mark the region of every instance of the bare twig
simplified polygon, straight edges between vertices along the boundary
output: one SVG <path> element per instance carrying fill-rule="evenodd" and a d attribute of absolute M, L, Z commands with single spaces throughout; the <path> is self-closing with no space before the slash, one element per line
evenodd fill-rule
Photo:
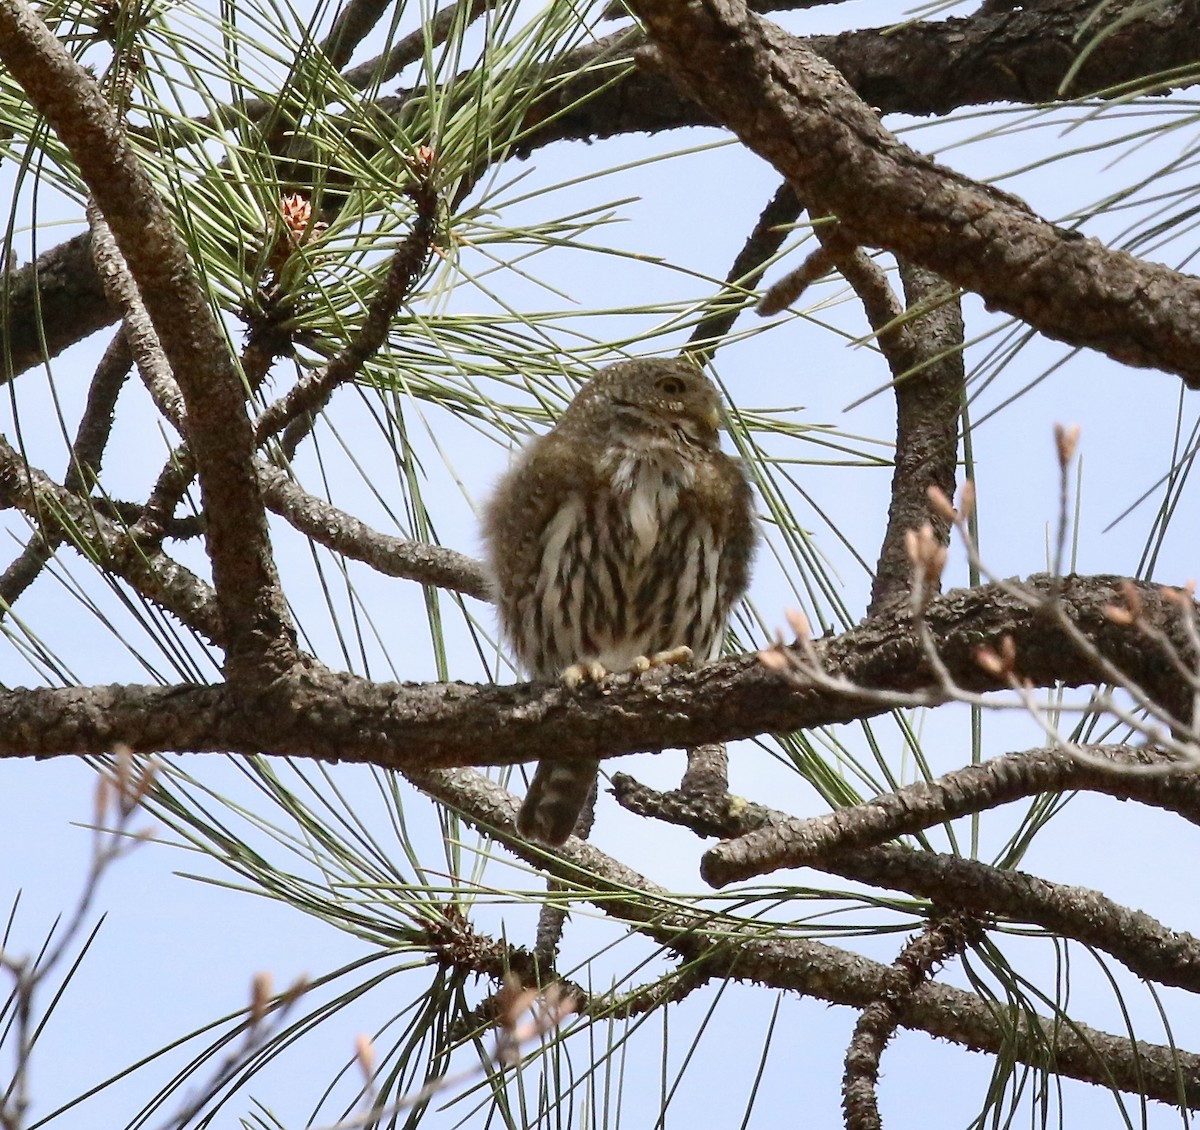
<path fill-rule="evenodd" d="M 249 1059 L 258 1053 L 280 1030 L 292 1008 L 308 989 L 306 979 L 300 978 L 282 993 L 274 994 L 269 973 L 258 973 L 252 980 L 250 1000 L 245 1009 L 245 1017 L 240 1026 L 244 1039 L 230 1050 L 218 1063 L 209 1077 L 195 1087 L 185 1099 L 181 1108 L 164 1123 L 163 1130 L 182 1130 L 200 1114 L 208 1103 L 238 1075 Z"/>
<path fill-rule="evenodd" d="M 37 1016 L 37 994 L 78 942 L 104 876 L 115 862 L 149 837 L 148 831 L 131 832 L 129 826 L 154 782 L 157 764 L 151 759 L 136 761 L 128 751 L 119 749 L 109 770 L 98 777 L 95 795 L 93 851 L 88 873 L 74 907 L 65 923 L 58 924 L 42 952 L 33 959 L 17 957 L 0 947 L 0 967 L 14 978 L 12 992 L 16 1000 L 14 1025 L 3 1030 L 15 1040 L 12 1078 L 0 1093 L 0 1126 L 5 1130 L 23 1130 L 30 1101 L 30 1080 L 34 1039 L 46 1015 Z"/>
<path fill-rule="evenodd" d="M 1056 703 L 1053 713 L 1086 716 L 1111 715 L 1148 743 L 1192 765 L 1200 762 L 1200 734 L 1194 712 L 1200 703 L 1200 676 L 1196 676 L 1200 642 L 1192 589 L 1154 589 L 1158 612 L 1177 607 L 1178 622 L 1168 632 L 1156 616 L 1148 616 L 1142 588 L 1127 580 L 1118 586 L 1126 607 L 1108 604 L 1101 614 L 1124 630 L 1142 622 L 1140 636 L 1156 642 L 1160 670 L 1171 671 L 1173 690 L 1139 663 L 1136 671 L 1114 657 L 1129 650 L 1119 640 L 1103 647 L 1095 630 L 1085 630 L 1066 596 L 1071 581 L 1056 572 L 1035 589 L 1026 583 L 996 578 L 982 561 L 970 533 L 968 518 L 973 502 L 973 485 L 966 483 L 958 511 L 935 485 L 928 489 L 933 510 L 958 530 L 971 565 L 997 589 L 1051 623 L 1084 664 L 1095 673 L 1092 681 L 1118 688 L 1133 699 L 1133 709 L 1123 706 L 1108 689 L 1098 689 L 1086 703 Z M 909 609 L 927 667 L 937 687 L 907 693 L 869 686 L 826 672 L 824 659 L 810 638 L 806 618 L 795 612 L 796 645 L 789 653 L 777 648 L 759 655 L 764 663 L 801 683 L 892 706 L 938 705 L 951 700 L 994 710 L 1021 709 L 1037 722 L 1049 739 L 1081 759 L 1089 756 L 1082 747 L 1060 734 L 1058 722 L 1033 694 L 1039 680 L 1030 677 L 1031 654 L 1009 633 L 1001 633 L 995 644 L 981 642 L 973 649 L 976 665 L 1014 692 L 1015 700 L 1005 703 L 988 699 L 964 685 L 962 671 L 952 671 L 928 617 L 948 553 L 928 522 L 919 530 L 906 531 L 905 545 L 912 571 Z M 1065 546 L 1067 465 L 1079 436 L 1059 428 L 1058 439 L 1063 484 L 1058 545 Z M 1125 770 L 1146 773 L 1163 772 L 1160 762 Z"/>
<path fill-rule="evenodd" d="M 357 1130 L 361 1127 L 377 1125 L 381 1118 L 424 1104 L 437 1095 L 447 1091 L 463 1089 L 464 1085 L 495 1067 L 504 1068 L 516 1066 L 526 1057 L 529 1045 L 543 1043 L 546 1037 L 556 1031 L 570 1015 L 577 1011 L 577 998 L 556 984 L 540 989 L 524 987 L 516 975 L 509 975 L 497 997 L 495 1044 L 490 1054 L 484 1054 L 477 1065 L 456 1074 L 439 1076 L 414 1092 L 391 1103 L 379 1105 L 371 1103 L 361 1116 L 340 1121 L 324 1130 Z M 364 1054 L 361 1041 L 358 1059 L 366 1071 L 372 1064 L 373 1054 Z"/>
<path fill-rule="evenodd" d="M 761 281 L 767 265 L 785 241 L 803 207 L 789 184 L 784 181 L 767 204 L 727 274 L 724 288 L 711 305 L 713 310 L 695 326 L 685 351 L 703 362 L 711 361 L 723 338 L 729 333 L 746 303 L 746 297 Z"/>
<path fill-rule="evenodd" d="M 873 325 L 893 376 L 897 413 L 896 451 L 888 521 L 873 582 L 868 616 L 907 596 L 911 569 L 904 546 L 905 532 L 931 522 L 935 538 L 943 545 L 948 543 L 950 526 L 947 519 L 929 506 L 928 491 L 932 485 L 949 497 L 954 496 L 960 411 L 966 393 L 962 349 L 964 331 L 960 303 L 956 295 L 935 276 L 919 268 L 900 263 L 908 312 L 905 322 L 888 326 Z"/>
<path fill-rule="evenodd" d="M 111 429 L 116 400 L 134 362 L 123 331 L 119 331 L 113 337 L 98 365 L 90 386 L 87 403 L 82 414 L 63 481 L 64 490 L 83 497 L 87 496 L 98 475 Z M 0 619 L 39 575 L 62 539 L 62 533 L 42 527 L 36 530 L 29 542 L 0 578 Z"/>
<path fill-rule="evenodd" d="M 920 933 L 907 944 L 889 970 L 888 981 L 878 999 L 862 1010 L 846 1052 L 843 1080 L 843 1106 L 846 1130 L 880 1130 L 882 1124 L 876 1098 L 876 1086 L 882 1052 L 898 1026 L 904 1006 L 915 990 L 932 977 L 936 967 L 963 950 L 976 927 L 972 920 L 961 914 L 948 914 L 931 920 Z"/>

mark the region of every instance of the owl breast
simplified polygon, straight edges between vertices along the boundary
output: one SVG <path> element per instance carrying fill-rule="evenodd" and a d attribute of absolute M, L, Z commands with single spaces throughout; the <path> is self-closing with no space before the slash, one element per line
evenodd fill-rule
<path fill-rule="evenodd" d="M 614 457 L 603 478 L 604 487 L 574 494 L 556 511 L 542 533 L 539 563 L 530 603 L 531 631 L 522 633 L 534 652 L 522 657 L 535 675 L 551 677 L 575 662 L 596 660 L 609 670 L 626 670 L 636 658 L 683 645 L 690 647 L 698 660 L 705 661 L 719 653 L 726 609 L 717 610 L 719 556 L 716 532 L 690 497 L 696 474 L 690 462 L 627 450 Z"/>

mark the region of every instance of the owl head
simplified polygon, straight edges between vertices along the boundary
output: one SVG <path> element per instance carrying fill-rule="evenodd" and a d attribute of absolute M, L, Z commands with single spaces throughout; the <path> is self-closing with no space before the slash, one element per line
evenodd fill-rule
<path fill-rule="evenodd" d="M 595 436 L 599 431 L 627 442 L 683 441 L 688 445 L 713 450 L 719 446 L 720 398 L 716 387 L 699 368 L 688 360 L 648 358 L 622 361 L 602 369 L 583 388 L 560 419 L 557 430 L 585 432 Z"/>

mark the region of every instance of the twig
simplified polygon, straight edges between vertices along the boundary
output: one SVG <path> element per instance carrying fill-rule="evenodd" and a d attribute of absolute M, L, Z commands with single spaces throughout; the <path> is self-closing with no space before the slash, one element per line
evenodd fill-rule
<path fill-rule="evenodd" d="M 112 767 L 98 778 L 95 795 L 93 851 L 89 871 L 75 906 L 65 924 L 56 924 L 57 941 L 32 959 L 15 957 L 0 947 L 0 968 L 11 974 L 16 1005 L 13 1031 L 16 1044 L 12 1079 L 0 1094 L 0 1125 L 6 1130 L 22 1130 L 30 1100 L 29 1081 L 34 1040 L 42 1022 L 35 1020 L 35 1002 L 39 991 L 77 942 L 104 875 L 116 861 L 146 839 L 148 833 L 130 833 L 129 825 L 155 781 L 156 763 L 151 759 L 136 763 L 128 750 L 118 750 Z M 116 815 L 112 828 L 105 827 L 110 815 Z"/>
<path fill-rule="evenodd" d="M 123 331 L 118 331 L 110 341 L 92 379 L 87 402 L 80 420 L 63 483 L 64 490 L 86 497 L 99 473 L 102 457 L 110 435 L 116 399 L 133 364 L 133 359 Z M 39 575 L 63 539 L 61 533 L 39 526 L 21 553 L 0 576 L 0 620 L 4 617 L 12 606 Z"/>
<path fill-rule="evenodd" d="M 255 426 L 255 442 L 259 445 L 282 429 L 281 447 L 285 458 L 290 460 L 298 445 L 311 429 L 314 418 L 327 403 L 336 389 L 357 377 L 365 364 L 384 344 L 392 318 L 409 296 L 427 265 L 438 235 L 438 212 L 440 201 L 433 181 L 435 153 L 423 150 L 413 157 L 413 182 L 402 190 L 412 198 L 416 208 L 411 229 L 394 252 L 385 278 L 368 305 L 362 325 L 347 344 L 321 369 L 303 379 L 283 398 L 264 411 Z"/>
<path fill-rule="evenodd" d="M 880 1130 L 882 1124 L 876 1098 L 876 1086 L 882 1052 L 898 1026 L 905 1005 L 917 988 L 930 979 L 936 967 L 963 950 L 977 928 L 970 918 L 960 914 L 948 914 L 934 919 L 907 944 L 889 970 L 887 981 L 878 999 L 862 1010 L 846 1052 L 843 1079 L 843 1106 L 846 1130 Z"/>
<path fill-rule="evenodd" d="M 270 974 L 258 973 L 252 981 L 251 999 L 245 1009 L 246 1017 L 241 1026 L 245 1036 L 244 1042 L 229 1051 L 218 1064 L 210 1077 L 194 1089 L 181 1108 L 163 1126 L 163 1130 L 182 1130 L 203 1111 L 204 1107 L 233 1079 L 249 1058 L 265 1046 L 279 1030 L 291 1009 L 307 990 L 308 984 L 302 977 L 281 994 L 273 995 Z"/>
<path fill-rule="evenodd" d="M 432 183 L 433 154 L 422 151 L 414 157 L 414 182 L 404 190 L 416 203 L 413 226 L 393 254 L 387 274 L 368 305 L 362 326 L 327 364 L 301 378 L 285 396 L 265 408 L 254 425 L 253 443 L 257 449 L 282 431 L 281 445 L 284 461 L 290 461 L 299 443 L 311 430 L 315 417 L 339 387 L 357 377 L 363 366 L 384 343 L 392 318 L 409 294 L 427 264 L 436 237 L 439 200 Z M 166 517 L 173 513 L 198 467 L 190 444 L 183 444 L 173 452 L 150 493 L 143 516 L 134 528 L 134 536 L 156 542 L 162 537 Z M 253 380 L 261 380 L 283 344 L 269 330 L 253 334 L 244 359 L 251 367 Z"/>
<path fill-rule="evenodd" d="M 1194 712 L 1200 701 L 1200 681 L 1193 673 L 1200 662 L 1200 634 L 1196 629 L 1193 589 L 1160 588 L 1159 593 L 1164 604 L 1178 607 L 1184 647 L 1177 646 L 1158 625 L 1147 624 L 1142 634 L 1158 642 L 1170 665 L 1194 691 L 1188 700 L 1165 701 L 1143 685 L 1130 671 L 1111 660 L 1075 622 L 1060 598 L 1064 582 L 1061 567 L 1068 529 L 1068 468 L 1079 440 L 1079 429 L 1057 425 L 1055 435 L 1060 468 L 1060 500 L 1056 547 L 1056 566 L 1046 593 L 1034 595 L 1019 583 L 996 578 L 981 558 L 967 522 L 970 502 L 954 511 L 936 488 L 929 488 L 932 501 L 957 529 L 970 562 L 980 575 L 1052 619 L 1083 659 L 1094 665 L 1104 682 L 1119 687 L 1133 699 L 1136 707 L 1159 725 L 1151 725 L 1119 706 L 1108 693 L 1098 693 L 1086 711 L 1112 713 L 1151 744 L 1157 744 L 1195 763 L 1200 761 L 1200 720 Z M 1048 721 L 1018 671 L 1019 648 L 1002 640 L 1002 653 L 988 647 L 979 648 L 977 659 L 1016 691 L 1024 707 L 1050 737 L 1071 746 Z M 962 700 L 958 688 L 941 661 L 924 619 L 924 606 L 918 601 L 914 606 L 926 653 L 937 667 L 943 687 L 950 696 Z M 1123 627 L 1137 621 L 1146 607 L 1139 589 L 1127 582 L 1120 587 L 1129 608 L 1123 612 L 1114 605 L 1107 608 L 1104 615 Z M 944 551 L 935 564 L 928 544 L 916 556 L 924 555 L 927 571 L 944 563 Z M 964 495 L 973 500 L 973 486 Z"/>
<path fill-rule="evenodd" d="M 938 487 L 948 498 L 954 495 L 960 414 L 965 392 L 962 309 L 957 296 L 934 275 L 901 262 L 908 314 L 905 321 L 884 326 L 872 324 L 892 374 L 897 413 L 895 464 L 890 497 L 888 522 L 875 572 L 867 615 L 874 615 L 907 597 L 912 569 L 905 550 L 905 532 L 930 522 L 935 537 L 943 546 L 949 542 L 950 523 L 928 504 L 929 487 Z"/>
<path fill-rule="evenodd" d="M 783 244 L 802 209 L 801 203 L 789 184 L 783 181 L 760 215 L 745 243 L 735 258 L 726 278 L 723 290 L 711 303 L 712 310 L 695 327 L 684 350 L 702 362 L 711 361 L 723 338 L 729 333 L 745 305 L 746 297 L 761 281 L 767 265 Z"/>
<path fill-rule="evenodd" d="M 344 556 L 364 562 L 385 575 L 413 580 L 490 601 L 490 585 L 482 563 L 452 549 L 388 535 L 376 531 L 357 518 L 306 492 L 283 471 L 260 460 L 257 464 L 266 505 L 311 539 Z"/>
<path fill-rule="evenodd" d="M 361 1127 L 377 1125 L 379 1120 L 389 1115 L 424 1104 L 440 1093 L 462 1089 L 465 1084 L 495 1067 L 504 1068 L 517 1066 L 526 1056 L 528 1044 L 543 1042 L 546 1036 L 557 1030 L 566 1019 L 577 1010 L 575 996 L 554 984 L 542 990 L 523 987 L 518 977 L 509 976 L 498 996 L 497 1029 L 493 1051 L 483 1056 L 479 1064 L 453 1075 L 443 1075 L 431 1080 L 418 1090 L 391 1103 L 380 1105 L 372 1103 L 361 1116 L 340 1121 L 324 1130 L 357 1130 Z M 371 1063 L 374 1054 L 365 1050 L 360 1043 L 359 1058 L 364 1067 Z"/>
<path fill-rule="evenodd" d="M 1165 641 L 1160 645 L 1169 662 L 1148 668 L 1139 654 L 1135 671 L 1128 660 L 1135 658 L 1126 643 L 1093 625 L 1082 631 L 1078 608 L 1068 608 L 1070 579 L 1055 573 L 1039 586 L 994 577 L 978 554 L 966 520 L 973 501 L 973 486 L 967 483 L 957 512 L 937 487 L 928 489 L 932 508 L 958 530 L 971 565 L 997 590 L 1053 625 L 1091 673 L 1086 682 L 1103 682 L 1127 692 L 1150 722 L 1118 704 L 1107 691 L 1099 691 L 1085 704 L 1057 704 L 1055 712 L 1094 717 L 1109 713 L 1147 741 L 1194 764 L 1200 761 L 1200 732 L 1192 715 L 1200 698 L 1200 681 L 1193 673 L 1200 659 L 1192 591 L 1163 588 L 1154 590 L 1159 612 L 1176 605 L 1181 609 L 1176 630 L 1182 641 L 1171 640 L 1159 617 L 1149 615 L 1143 588 L 1127 580 L 1118 586 L 1128 608 L 1109 603 L 1101 615 L 1126 630 L 1144 616 L 1147 622 L 1141 636 Z M 790 614 L 798 640 L 791 652 L 776 648 L 759 654 L 765 664 L 802 684 L 889 706 L 938 705 L 949 700 L 996 710 L 1019 709 L 1029 714 L 1052 740 L 1083 758 L 1086 754 L 1062 735 L 1032 693 L 1039 680 L 1030 677 L 1030 664 L 1039 662 L 1034 653 L 1019 646 L 1012 633 L 1001 633 L 996 644 L 979 643 L 972 649 L 977 666 L 1016 694 L 1015 702 L 996 702 L 970 690 L 963 669 L 951 670 L 929 618 L 948 552 L 927 522 L 920 530 L 906 531 L 905 545 L 911 564 L 909 610 L 925 664 L 937 687 L 901 692 L 826 673 L 825 660 L 811 640 L 807 621 L 800 612 Z M 1060 506 L 1061 523 L 1066 524 L 1066 504 Z M 1133 771 L 1159 772 L 1157 765 Z M 1125 662 L 1117 662 L 1112 655 L 1124 655 Z"/>

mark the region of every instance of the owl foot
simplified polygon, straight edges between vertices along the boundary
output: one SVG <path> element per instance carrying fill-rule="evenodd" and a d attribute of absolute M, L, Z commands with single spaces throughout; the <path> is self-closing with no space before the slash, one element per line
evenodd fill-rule
<path fill-rule="evenodd" d="M 572 664 L 563 671 L 560 677 L 562 682 L 570 689 L 574 690 L 585 682 L 591 682 L 598 683 L 607 677 L 609 672 L 602 664 L 594 660 Z"/>
<path fill-rule="evenodd" d="M 693 657 L 692 648 L 685 646 L 680 646 L 646 656 L 637 656 L 623 672 L 611 672 L 597 660 L 582 661 L 571 665 L 562 671 L 560 678 L 564 685 L 573 690 L 586 682 L 599 683 L 607 679 L 613 673 L 627 673 L 638 676 L 654 669 L 666 666 L 689 664 Z"/>
<path fill-rule="evenodd" d="M 637 674 L 642 674 L 654 668 L 672 665 L 689 664 L 693 657 L 692 648 L 685 646 L 679 646 L 674 648 L 655 653 L 651 656 L 640 656 L 635 659 L 630 666 L 630 671 Z"/>

